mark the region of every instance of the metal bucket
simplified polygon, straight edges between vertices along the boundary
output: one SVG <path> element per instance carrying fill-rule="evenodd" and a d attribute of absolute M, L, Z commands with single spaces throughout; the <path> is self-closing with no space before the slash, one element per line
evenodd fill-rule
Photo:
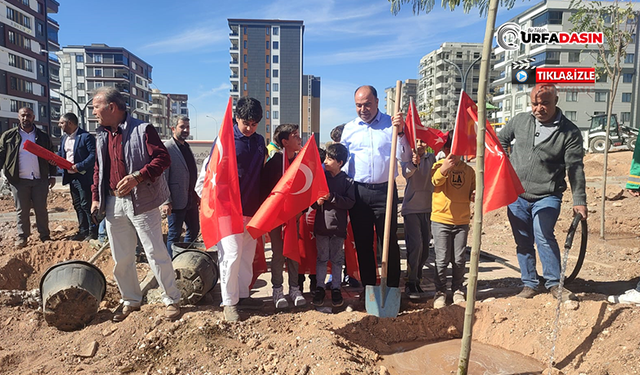
<path fill-rule="evenodd" d="M 42 277 L 40 283 L 44 318 L 47 323 L 64 331 L 70 331 L 80 329 L 87 325 L 95 316 L 99 308 L 100 303 L 106 294 L 106 280 L 102 272 L 94 265 L 85 261 L 77 260 L 71 260 L 54 265 L 47 270 Z"/>
<path fill-rule="evenodd" d="M 174 256 L 172 261 L 174 270 L 176 275 L 176 283 L 181 292 L 183 304 L 195 304 L 200 301 L 203 297 L 214 288 L 218 280 L 219 274 L 217 259 L 217 253 L 204 251 L 204 244 L 174 243 L 172 248 Z"/>

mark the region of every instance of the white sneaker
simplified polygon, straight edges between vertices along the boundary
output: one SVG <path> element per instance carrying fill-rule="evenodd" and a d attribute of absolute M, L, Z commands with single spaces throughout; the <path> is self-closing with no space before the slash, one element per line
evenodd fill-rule
<path fill-rule="evenodd" d="M 640 305 L 640 291 L 634 289 L 630 289 L 632 290 L 627 290 L 624 294 L 616 296 L 612 295 L 607 298 L 608 302 L 612 303 L 631 304 L 635 304 Z"/>
<path fill-rule="evenodd" d="M 283 293 L 283 289 L 284 288 L 281 287 L 277 288 L 273 288 L 273 299 L 276 309 L 283 309 L 288 307 L 288 303 Z"/>
<path fill-rule="evenodd" d="M 433 307 L 435 308 L 433 309 L 438 309 L 442 308 L 446 306 L 446 294 L 442 292 L 437 292 L 435 295 Z"/>
<path fill-rule="evenodd" d="M 458 290 L 454 292 L 453 297 L 453 302 L 454 304 L 458 304 L 466 302 L 464 292 Z"/>
<path fill-rule="evenodd" d="M 298 307 L 306 305 L 306 300 L 303 296 L 301 292 L 299 287 L 291 287 L 290 285 L 289 292 L 289 296 L 293 302 L 294 306 Z"/>

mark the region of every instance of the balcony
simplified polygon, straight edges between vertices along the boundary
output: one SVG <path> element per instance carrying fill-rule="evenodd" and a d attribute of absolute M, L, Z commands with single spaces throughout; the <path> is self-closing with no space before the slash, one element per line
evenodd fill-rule
<path fill-rule="evenodd" d="M 232 74 L 231 76 L 230 74 L 230 79 L 239 79 L 239 76 L 236 74 Z"/>
<path fill-rule="evenodd" d="M 231 60 L 230 63 L 230 65 L 237 65 L 239 64 L 238 60 Z"/>

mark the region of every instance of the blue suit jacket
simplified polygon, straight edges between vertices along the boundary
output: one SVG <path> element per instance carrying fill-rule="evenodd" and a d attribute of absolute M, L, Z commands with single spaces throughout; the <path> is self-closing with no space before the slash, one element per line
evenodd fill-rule
<path fill-rule="evenodd" d="M 63 177 L 62 184 L 68 184 L 73 178 L 80 180 L 82 185 L 89 186 L 93 183 L 93 177 L 96 154 L 95 153 L 96 142 L 94 136 L 81 128 L 78 128 L 74 149 L 74 161 L 79 171 L 85 171 L 85 174 L 70 174 L 67 170 L 63 170 Z M 64 148 L 64 145 L 68 137 L 66 133 L 62 137 L 58 153 L 58 155 L 66 159 Z"/>

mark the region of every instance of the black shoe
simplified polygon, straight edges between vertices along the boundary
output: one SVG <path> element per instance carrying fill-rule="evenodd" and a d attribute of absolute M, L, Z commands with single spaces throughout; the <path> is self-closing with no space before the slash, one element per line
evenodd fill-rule
<path fill-rule="evenodd" d="M 325 289 L 323 288 L 317 287 L 314 292 L 314 297 L 312 300 L 312 305 L 317 306 L 323 306 L 324 302 L 325 294 Z"/>
<path fill-rule="evenodd" d="M 77 232 L 77 233 L 73 235 L 70 239 L 70 240 L 77 241 L 83 241 L 87 237 L 87 233 L 85 232 Z"/>
<path fill-rule="evenodd" d="M 49 242 L 51 241 L 51 237 L 49 236 L 42 236 L 41 238 L 40 236 L 40 241 L 43 242 Z"/>
<path fill-rule="evenodd" d="M 528 299 L 532 298 L 539 293 L 537 290 L 529 287 L 525 286 L 521 292 L 516 296 L 520 298 Z"/>
<path fill-rule="evenodd" d="M 405 282 L 405 292 L 407 296 L 411 299 L 415 299 L 420 298 L 420 293 L 417 288 L 416 284 L 411 282 L 407 282 L 406 284 Z"/>
<path fill-rule="evenodd" d="M 341 291 L 340 289 L 332 289 L 331 293 L 332 299 L 332 304 L 335 308 L 336 307 L 342 306 L 344 302 Z"/>

